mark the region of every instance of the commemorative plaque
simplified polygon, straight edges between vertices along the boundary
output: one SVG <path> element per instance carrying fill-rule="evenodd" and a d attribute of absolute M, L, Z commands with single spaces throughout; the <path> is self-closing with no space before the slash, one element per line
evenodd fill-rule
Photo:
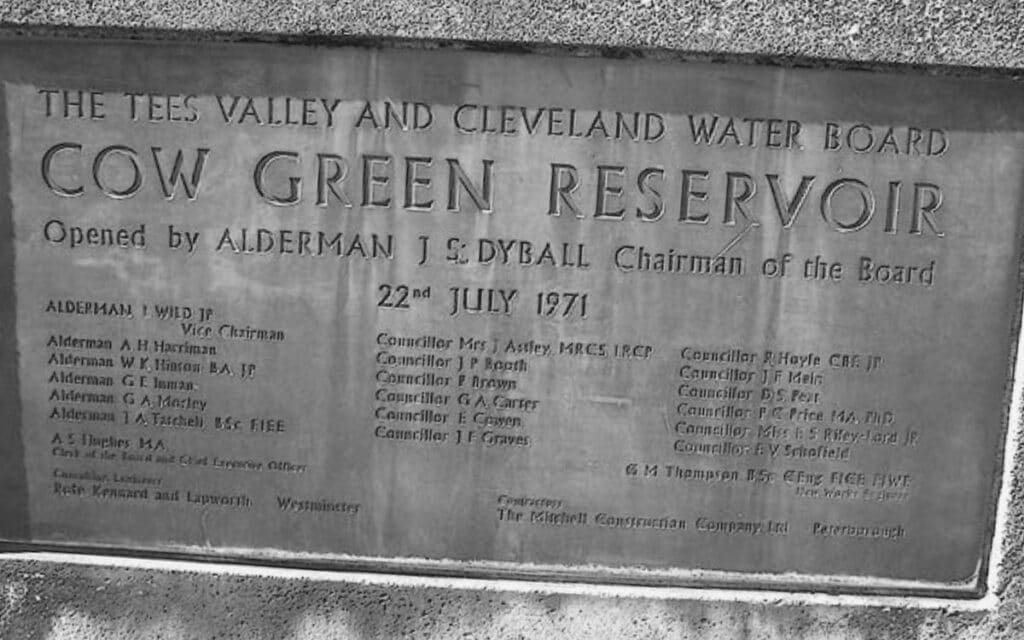
<path fill-rule="evenodd" d="M 471 52 L 249 45 L 12 41 L 0 44 L 0 284 L 1 536 L 9 545 L 195 556 L 416 573 L 663 585 L 725 586 L 973 597 L 984 590 L 1001 469 L 1019 314 L 1019 216 L 1024 159 L 1020 88 L 997 80 Z"/>

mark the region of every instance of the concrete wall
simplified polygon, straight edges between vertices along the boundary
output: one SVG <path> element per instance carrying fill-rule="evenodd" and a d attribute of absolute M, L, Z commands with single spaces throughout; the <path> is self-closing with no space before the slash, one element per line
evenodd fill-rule
<path fill-rule="evenodd" d="M 621 47 L 687 52 L 703 55 L 744 54 L 769 57 L 827 58 L 836 60 L 1013 68 L 1024 66 L 1024 34 L 1019 3 L 1012 0 L 825 0 L 321 0 L 183 0 L 175 3 L 156 0 L 3 0 L 0 4 L 0 22 L 22 27 L 69 26 L 110 31 L 191 32 L 184 37 L 211 37 L 209 33 L 242 34 L 268 39 L 286 36 L 378 37 Z"/>
<path fill-rule="evenodd" d="M 924 603 L 910 600 L 550 585 L 305 572 L 153 561 L 18 555 L 0 559 L 0 639 L 129 639 L 400 638 L 584 638 L 849 639 L 1024 639 L 1024 459 L 1015 448 L 1008 453 L 1014 472 L 1004 511 L 1001 559 L 994 590 L 983 602 L 964 605 Z M 662 0 L 573 0 L 564 2 L 443 0 L 401 1 L 234 0 L 165 2 L 154 0 L 0 0 L 0 18 L 8 35 L 39 35 L 195 39 L 398 38 L 407 46 L 438 46 L 471 39 L 495 46 L 546 50 L 601 47 L 641 48 L 644 55 L 850 66 L 920 65 L 919 73 L 975 73 L 950 67 L 983 67 L 985 73 L 1012 76 L 1024 70 L 1024 13 L 1011 0 L 866 2 Z M 1010 425 L 1015 438 L 1021 424 L 1015 418 Z"/>

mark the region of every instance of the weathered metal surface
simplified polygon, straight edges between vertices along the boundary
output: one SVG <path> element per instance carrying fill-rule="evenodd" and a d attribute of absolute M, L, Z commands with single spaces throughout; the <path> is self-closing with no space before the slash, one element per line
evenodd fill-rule
<path fill-rule="evenodd" d="M 597 581 L 976 595 L 984 583 L 1004 436 L 1018 304 L 1018 213 L 1024 169 L 1018 88 L 994 81 L 746 67 L 452 52 L 247 46 L 19 42 L 3 44 L 3 242 L 3 313 L 5 484 L 0 531 L 11 542 L 196 554 L 389 570 Z"/>

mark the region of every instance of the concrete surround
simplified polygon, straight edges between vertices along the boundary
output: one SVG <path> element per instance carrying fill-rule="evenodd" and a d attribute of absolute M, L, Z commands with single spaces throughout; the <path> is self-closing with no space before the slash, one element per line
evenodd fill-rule
<path fill-rule="evenodd" d="M 0 559 L 0 639 L 155 640 L 346 638 L 673 638 L 810 640 L 1013 639 L 1024 637 L 1024 457 L 1018 449 L 1024 367 L 1019 364 L 990 594 L 978 602 L 767 593 L 605 587 L 333 573 L 194 563 L 17 553 Z M 174 4 L 151 1 L 0 0 L 0 23 L 6 36 L 152 38 L 370 43 L 381 38 L 412 47 L 470 46 L 565 55 L 619 55 L 731 60 L 752 63 L 900 68 L 919 73 L 984 74 L 1014 78 L 1024 70 L 1024 15 L 1017 4 L 1004 0 L 953 1 L 775 2 L 633 0 L 628 2 L 575 0 L 563 2 L 471 0 L 387 1 L 190 1 Z"/>
<path fill-rule="evenodd" d="M 176 37 L 205 39 L 227 34 L 271 40 L 281 37 L 401 38 L 504 43 L 519 49 L 536 44 L 636 48 L 718 57 L 723 54 L 830 59 L 861 62 L 1015 68 L 1024 65 L 1024 37 L 1018 4 L 1007 0 L 867 0 L 863 2 L 832 1 L 644 0 L 425 0 L 340 1 L 320 0 L 194 0 L 169 4 L 152 0 L 93 0 L 85 3 L 66 0 L 6 0 L 0 4 L 0 21 L 11 26 L 45 31 L 47 27 L 91 28 L 96 36 L 111 32 L 146 31 L 187 32 Z"/>

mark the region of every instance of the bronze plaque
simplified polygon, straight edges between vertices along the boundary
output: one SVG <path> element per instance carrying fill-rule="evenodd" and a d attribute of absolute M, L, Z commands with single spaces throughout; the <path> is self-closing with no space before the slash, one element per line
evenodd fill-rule
<path fill-rule="evenodd" d="M 472 52 L 248 45 L 12 41 L 0 45 L 2 332 L 2 537 L 14 545 L 173 554 L 384 571 L 622 583 L 977 596 L 984 590 L 1002 462 L 1018 319 L 1019 212 L 1024 161 L 1020 87 L 996 80 Z"/>

